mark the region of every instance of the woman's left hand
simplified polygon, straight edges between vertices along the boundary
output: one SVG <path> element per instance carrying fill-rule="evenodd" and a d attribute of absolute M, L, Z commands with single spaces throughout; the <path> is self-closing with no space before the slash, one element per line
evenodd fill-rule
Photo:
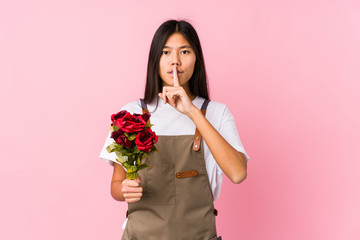
<path fill-rule="evenodd" d="M 174 76 L 174 86 L 164 86 L 163 89 L 162 93 L 157 94 L 162 98 L 163 102 L 169 104 L 177 110 L 182 113 L 188 115 L 196 108 L 193 104 L 191 100 L 185 90 L 182 86 L 180 86 L 178 77 L 175 65 L 173 70 Z"/>

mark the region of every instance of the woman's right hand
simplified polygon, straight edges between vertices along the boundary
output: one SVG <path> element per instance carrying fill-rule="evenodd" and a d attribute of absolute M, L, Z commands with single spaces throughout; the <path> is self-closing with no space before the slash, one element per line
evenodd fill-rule
<path fill-rule="evenodd" d="M 139 201 L 141 199 L 142 195 L 143 189 L 140 185 L 141 181 L 141 179 L 139 176 L 138 178 L 134 180 L 126 179 L 122 181 L 122 192 L 126 202 L 130 203 Z"/>

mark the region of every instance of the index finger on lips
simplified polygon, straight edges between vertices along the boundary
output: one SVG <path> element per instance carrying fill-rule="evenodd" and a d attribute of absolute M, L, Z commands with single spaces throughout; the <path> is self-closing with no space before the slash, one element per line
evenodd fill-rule
<path fill-rule="evenodd" d="M 180 86 L 177 72 L 176 65 L 174 65 L 173 70 L 173 75 L 174 87 Z"/>

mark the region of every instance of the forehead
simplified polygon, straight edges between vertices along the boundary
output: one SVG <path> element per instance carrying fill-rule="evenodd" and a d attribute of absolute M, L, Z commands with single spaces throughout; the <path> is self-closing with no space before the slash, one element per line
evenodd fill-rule
<path fill-rule="evenodd" d="M 190 43 L 188 42 L 184 36 L 180 33 L 173 33 L 173 34 L 169 36 L 165 44 L 164 48 L 168 47 L 173 48 L 187 46 L 187 47 L 191 47 Z"/>

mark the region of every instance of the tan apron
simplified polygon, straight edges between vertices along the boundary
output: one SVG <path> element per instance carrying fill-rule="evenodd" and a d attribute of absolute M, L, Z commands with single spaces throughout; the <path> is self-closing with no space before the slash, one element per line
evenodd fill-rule
<path fill-rule="evenodd" d="M 159 136 L 158 141 L 156 145 L 159 151 L 150 153 L 151 159 L 146 163 L 152 166 L 138 172 L 141 178 L 141 185 L 143 188 L 143 195 L 140 201 L 128 204 L 128 220 L 122 239 L 123 240 L 210 240 L 217 239 L 215 220 L 216 211 L 213 204 L 213 197 L 206 169 L 204 157 L 204 148 L 200 147 L 201 141 L 201 136 L 197 129 L 195 135 Z M 201 109 L 204 115 L 209 101 L 205 100 Z M 147 112 L 147 106 L 141 98 L 143 112 Z"/>

